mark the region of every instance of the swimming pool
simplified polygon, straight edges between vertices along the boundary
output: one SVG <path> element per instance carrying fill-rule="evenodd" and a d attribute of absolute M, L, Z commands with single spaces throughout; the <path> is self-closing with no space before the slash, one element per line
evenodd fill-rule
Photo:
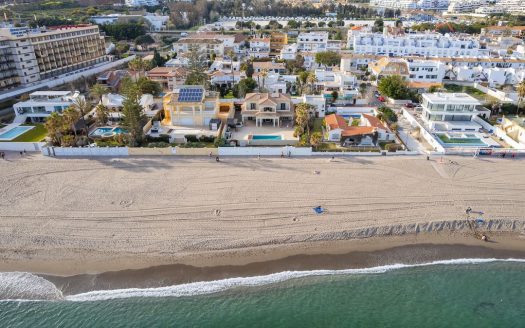
<path fill-rule="evenodd" d="M 23 134 L 28 131 L 34 128 L 34 126 L 17 126 L 1 134 L 0 135 L 0 140 L 5 140 L 7 141 L 12 140 Z"/>
<path fill-rule="evenodd" d="M 252 140 L 282 140 L 282 137 L 278 135 L 253 135 L 252 138 Z"/>
<path fill-rule="evenodd" d="M 119 127 L 101 127 L 96 129 L 92 132 L 90 134 L 91 137 L 110 137 L 119 134 L 126 133 L 127 131 Z"/>
<path fill-rule="evenodd" d="M 436 135 L 441 144 L 446 147 L 486 147 L 489 145 L 474 134 L 470 133 L 464 134 L 466 133 L 436 133 Z"/>

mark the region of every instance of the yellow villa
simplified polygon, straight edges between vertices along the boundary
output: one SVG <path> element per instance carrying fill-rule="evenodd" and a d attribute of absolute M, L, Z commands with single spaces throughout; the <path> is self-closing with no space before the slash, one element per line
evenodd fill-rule
<path fill-rule="evenodd" d="M 219 117 L 223 122 L 228 118 L 233 117 L 234 109 L 234 104 L 219 101 L 218 93 L 207 91 L 201 86 L 196 86 L 184 85 L 177 88 L 172 92 L 165 95 L 163 99 L 164 119 L 162 125 L 203 127 L 208 126 L 211 120 Z"/>

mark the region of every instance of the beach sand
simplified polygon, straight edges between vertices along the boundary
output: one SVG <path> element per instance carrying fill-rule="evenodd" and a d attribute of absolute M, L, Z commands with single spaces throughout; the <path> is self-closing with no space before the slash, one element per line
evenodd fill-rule
<path fill-rule="evenodd" d="M 78 275 L 66 281 L 55 276 L 57 284 L 70 285 L 69 291 L 90 290 L 97 287 L 116 288 L 127 286 L 134 280 L 142 286 L 150 286 L 299 269 L 343 268 L 460 257 L 525 257 L 524 182 L 523 160 L 457 157 L 441 162 L 439 157 L 429 161 L 422 157 L 354 157 L 330 161 L 325 158 L 224 158 L 217 164 L 214 159 L 161 157 L 104 159 L 100 158 L 59 159 L 30 155 L 0 163 L 0 271 L 23 271 L 60 276 Z M 466 221 L 465 209 L 470 206 L 474 212 L 481 211 L 488 224 L 479 227 L 493 242 L 485 243 L 475 238 Z M 323 215 L 315 214 L 312 208 L 319 205 L 327 209 Z M 116 275 L 129 277 L 119 284 Z"/>

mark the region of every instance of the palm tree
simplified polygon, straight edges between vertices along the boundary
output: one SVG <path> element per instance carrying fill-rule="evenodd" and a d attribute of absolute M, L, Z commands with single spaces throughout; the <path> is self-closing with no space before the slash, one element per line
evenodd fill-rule
<path fill-rule="evenodd" d="M 97 104 L 102 102 L 102 96 L 107 93 L 108 93 L 108 88 L 105 86 L 101 84 L 97 83 L 98 84 L 93 85 L 90 90 L 90 94 L 93 98 L 98 100 Z"/>
<path fill-rule="evenodd" d="M 261 76 L 262 78 L 263 83 L 262 81 L 262 85 L 261 87 L 260 83 L 259 86 L 259 92 L 261 92 L 264 87 L 262 87 L 262 86 L 266 85 L 265 84 L 265 80 L 268 75 L 268 70 L 264 69 L 259 73 L 260 78 Z"/>
<path fill-rule="evenodd" d="M 519 112 L 522 104 L 525 98 L 525 80 L 524 80 L 518 85 L 517 89 L 518 97 L 517 109 L 517 113 L 515 114 L 519 115 Z"/>
<path fill-rule="evenodd" d="M 319 132 L 314 132 L 310 137 L 310 144 L 315 148 L 319 146 L 322 141 L 323 138 L 321 133 Z"/>
<path fill-rule="evenodd" d="M 235 79 L 233 65 L 233 58 L 235 54 L 233 50 L 229 50 L 231 51 L 228 51 L 228 55 L 230 58 L 230 65 L 232 76 L 232 82 L 231 87 L 232 89 L 235 83 Z"/>
<path fill-rule="evenodd" d="M 84 131 L 87 137 L 88 135 L 88 128 L 86 123 L 85 116 L 90 110 L 90 104 L 86 101 L 84 97 L 83 97 L 78 96 L 75 100 L 71 106 L 74 109 L 80 113 L 80 116 L 83 122 L 84 127 Z"/>
<path fill-rule="evenodd" d="M 102 104 L 98 104 L 96 108 L 96 120 L 99 125 L 105 125 L 108 120 L 108 112 L 107 107 L 106 107 Z"/>
<path fill-rule="evenodd" d="M 311 72 L 310 72 L 307 77 L 306 81 L 309 86 L 309 92 L 312 93 L 313 93 L 314 87 L 315 87 L 315 83 L 318 81 L 315 75 L 315 73 Z"/>
<path fill-rule="evenodd" d="M 48 136 L 51 140 L 51 143 L 55 145 L 60 145 L 63 133 L 64 124 L 64 120 L 63 116 L 59 115 L 58 112 L 52 112 L 50 116 L 45 121 L 44 125 L 47 131 Z"/>
<path fill-rule="evenodd" d="M 72 107 L 68 107 L 63 113 L 63 118 L 65 126 L 69 129 L 70 128 L 72 129 L 74 134 L 75 138 L 77 137 L 76 124 L 80 117 L 79 112 L 77 111 Z"/>
<path fill-rule="evenodd" d="M 150 64 L 150 63 L 143 60 L 142 57 L 138 56 L 137 57 L 130 61 L 128 64 L 129 69 L 139 73 L 139 77 L 141 77 L 143 75 L 144 71 L 148 69 Z"/>

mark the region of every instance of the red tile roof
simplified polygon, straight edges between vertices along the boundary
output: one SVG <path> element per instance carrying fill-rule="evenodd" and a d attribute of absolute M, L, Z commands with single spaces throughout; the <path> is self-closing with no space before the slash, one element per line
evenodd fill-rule
<path fill-rule="evenodd" d="M 346 120 L 342 117 L 338 115 L 334 114 L 330 114 L 325 117 L 325 122 L 330 128 L 331 129 L 344 129 L 348 127 Z"/>

